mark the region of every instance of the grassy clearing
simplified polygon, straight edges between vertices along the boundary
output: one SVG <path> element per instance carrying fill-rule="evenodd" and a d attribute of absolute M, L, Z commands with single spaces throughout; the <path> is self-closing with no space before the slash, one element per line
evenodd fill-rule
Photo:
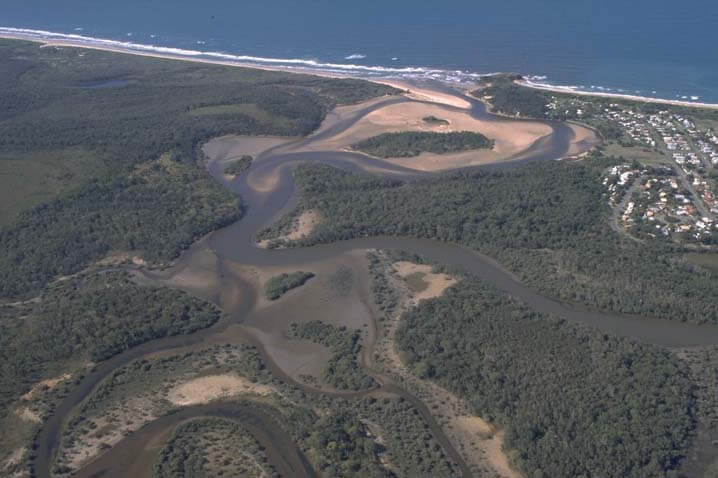
<path fill-rule="evenodd" d="M 657 165 L 671 163 L 670 159 L 664 151 L 658 151 L 646 147 L 634 146 L 622 146 L 615 142 L 612 141 L 607 143 L 604 148 L 604 155 L 609 156 L 622 157 L 628 160 L 636 160 L 643 164 L 652 164 Z"/>
<path fill-rule="evenodd" d="M 689 253 L 684 256 L 687 261 L 692 264 L 701 266 L 706 268 L 714 272 L 718 272 L 718 254 L 712 253 Z"/>
<path fill-rule="evenodd" d="M 69 148 L 64 150 L 42 151 L 26 153 L 0 153 L 0 223 L 0 227 L 11 223 L 19 213 L 52 199 L 80 184 L 89 178 L 105 173 L 106 169 L 102 162 L 97 160 L 97 155 L 81 148 Z"/>
<path fill-rule="evenodd" d="M 229 104 L 206 106 L 200 107 L 193 109 L 188 113 L 192 116 L 200 117 L 207 116 L 218 116 L 225 115 L 229 116 L 236 115 L 245 115 L 263 124 L 273 124 L 285 128 L 291 127 L 291 120 L 284 116 L 270 113 L 257 104 L 251 103 L 245 103 L 243 104 Z"/>

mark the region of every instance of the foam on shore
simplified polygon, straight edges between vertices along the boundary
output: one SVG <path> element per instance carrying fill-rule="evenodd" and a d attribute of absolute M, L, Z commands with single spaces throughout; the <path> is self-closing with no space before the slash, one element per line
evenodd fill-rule
<path fill-rule="evenodd" d="M 275 58 L 246 55 L 239 55 L 215 51 L 206 51 L 140 43 L 87 36 L 74 33 L 63 33 L 24 28 L 0 27 L 0 38 L 7 38 L 38 42 L 50 45 L 86 48 L 173 59 L 269 69 L 273 69 L 330 76 L 356 77 L 370 80 L 378 78 L 390 80 L 432 80 L 457 85 L 470 85 L 485 77 L 498 74 L 411 66 L 401 67 L 324 62 L 313 59 L 293 58 Z M 698 102 L 699 97 L 694 95 L 682 95 L 679 100 L 629 94 L 622 89 L 615 89 L 593 85 L 588 88 L 576 86 L 553 85 L 547 82 L 546 76 L 528 76 L 517 82 L 523 86 L 562 93 L 604 97 L 683 106 L 718 109 L 718 104 Z M 357 53 L 346 56 L 345 59 L 363 59 L 365 55 Z"/>

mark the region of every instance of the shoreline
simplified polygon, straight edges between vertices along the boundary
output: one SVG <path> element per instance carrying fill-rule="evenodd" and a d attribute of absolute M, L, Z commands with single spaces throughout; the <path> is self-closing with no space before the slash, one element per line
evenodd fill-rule
<path fill-rule="evenodd" d="M 351 71 L 330 70 L 333 64 L 326 63 L 328 70 L 321 70 L 307 66 L 269 65 L 263 62 L 290 63 L 292 59 L 263 59 L 257 58 L 256 62 L 249 60 L 215 59 L 206 57 L 219 54 L 215 52 L 187 51 L 184 55 L 179 48 L 137 44 L 137 48 L 130 46 L 122 46 L 120 41 L 78 36 L 77 40 L 66 34 L 39 31 L 17 32 L 0 30 L 0 39 L 7 39 L 33 42 L 48 47 L 52 46 L 96 50 L 162 59 L 247 68 L 263 70 L 312 75 L 331 78 L 352 78 L 392 86 L 419 97 L 428 97 L 433 101 L 446 103 L 445 95 L 428 87 L 417 87 L 402 79 L 395 76 L 404 73 L 416 73 L 438 71 L 419 67 L 398 69 L 370 66 L 346 65 L 335 65 L 337 69 L 343 67 L 350 67 L 369 72 L 374 71 L 377 76 L 373 78 L 356 74 Z M 702 109 L 718 110 L 718 103 L 706 103 L 648 97 L 627 94 L 583 91 L 572 87 L 545 85 L 525 80 L 514 80 L 517 85 L 544 91 L 582 96 L 589 96 L 646 103 L 651 103 Z M 453 83 L 453 86 L 463 89 L 470 89 L 476 85 Z M 43 33 L 64 36 L 56 39 L 50 38 L 41 38 Z M 493 76 L 499 73 L 474 74 L 476 78 Z M 150 48 L 160 48 L 168 51 L 151 51 Z M 462 109 L 461 104 L 452 104 Z M 148 50 L 139 50 L 142 46 Z M 386 75 L 380 76 L 383 71 Z"/>
<path fill-rule="evenodd" d="M 636 102 L 661 104 L 702 109 L 718 110 L 718 104 L 714 103 L 706 103 L 658 98 L 647 97 L 643 96 L 617 93 L 597 92 L 579 90 L 572 87 L 562 86 L 555 86 L 536 83 L 523 79 L 525 80 L 514 80 L 514 83 L 520 86 L 548 92 L 581 96 L 587 96 L 605 98 L 614 98 L 618 100 L 626 100 Z"/>

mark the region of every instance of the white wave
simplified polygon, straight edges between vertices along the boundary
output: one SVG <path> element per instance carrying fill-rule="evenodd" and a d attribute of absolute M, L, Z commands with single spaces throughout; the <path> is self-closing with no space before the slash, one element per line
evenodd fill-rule
<path fill-rule="evenodd" d="M 362 59 L 366 58 L 366 55 L 357 53 L 349 55 L 343 58 L 349 60 L 358 59 Z"/>
<path fill-rule="evenodd" d="M 348 72 L 381 73 L 444 73 L 444 70 L 419 67 L 408 67 L 398 68 L 322 62 L 316 60 L 293 58 L 272 58 L 247 55 L 237 55 L 219 52 L 194 50 L 143 44 L 131 42 L 91 37 L 75 34 L 69 34 L 30 29 L 7 27 L 0 27 L 0 33 L 20 35 L 29 38 L 44 41 L 64 41 L 81 46 L 95 46 L 133 51 L 193 57 L 206 57 L 235 62 L 288 66 L 292 65 L 302 67 L 320 69 L 329 69 Z M 466 73 L 467 78 L 478 78 L 484 75 L 476 73 Z"/>
<path fill-rule="evenodd" d="M 77 27 L 73 29 L 75 30 L 73 31 L 82 31 L 85 29 L 81 27 Z"/>
<path fill-rule="evenodd" d="M 690 96 L 690 98 L 691 100 L 696 101 L 700 99 L 700 97 L 698 96 L 692 95 L 694 96 Z"/>
<path fill-rule="evenodd" d="M 279 66 L 292 70 L 317 70 L 330 73 L 366 75 L 370 77 L 427 78 L 453 83 L 472 82 L 498 73 L 478 73 L 456 70 L 452 71 L 425 67 L 393 67 L 374 65 L 360 65 L 349 63 L 330 63 L 312 59 L 290 58 L 274 58 L 245 55 L 238 55 L 221 52 L 179 48 L 92 37 L 73 33 L 60 33 L 41 30 L 7 27 L 0 27 L 0 35 L 9 35 L 38 41 L 53 42 L 64 42 L 72 46 L 98 47 L 133 52 L 203 59 L 214 59 L 237 64 L 251 64 L 259 66 Z M 579 92 L 583 90 L 598 90 L 604 94 L 617 90 L 597 85 L 583 86 L 559 85 L 550 83 L 545 75 L 530 75 L 524 77 L 527 84 L 539 87 L 546 87 L 568 92 Z M 357 53 L 349 56 L 358 59 L 366 57 Z M 160 35 L 150 34 L 150 38 L 156 38 Z M 204 41 L 197 41 L 197 45 L 203 45 Z M 396 61 L 399 57 L 393 57 L 391 61 Z M 690 97 L 695 101 L 699 97 Z"/>
<path fill-rule="evenodd" d="M 396 57 L 392 57 L 391 59 L 392 61 L 396 61 L 400 58 Z"/>

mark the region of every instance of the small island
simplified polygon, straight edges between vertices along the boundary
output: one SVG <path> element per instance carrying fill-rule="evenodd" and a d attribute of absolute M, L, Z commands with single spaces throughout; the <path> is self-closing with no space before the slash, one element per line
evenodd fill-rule
<path fill-rule="evenodd" d="M 422 119 L 425 123 L 433 125 L 449 125 L 450 123 L 449 121 L 441 118 L 439 118 L 433 115 L 430 115 L 423 118 Z"/>
<path fill-rule="evenodd" d="M 289 273 L 284 273 L 270 278 L 265 285 L 265 297 L 271 301 L 279 299 L 279 298 L 290 290 L 304 285 L 307 281 L 315 276 L 315 273 L 300 271 Z"/>
<path fill-rule="evenodd" d="M 432 132 L 422 132 L 409 131 L 405 132 L 384 133 L 359 142 L 352 145 L 353 149 L 360 151 L 373 156 L 384 158 L 413 157 L 425 152 L 437 154 L 445 154 L 480 149 L 492 149 L 494 142 L 482 134 L 468 131 L 442 133 Z"/>
<path fill-rule="evenodd" d="M 242 155 L 238 160 L 232 161 L 229 165 L 224 168 L 224 174 L 236 176 L 241 174 L 247 170 L 251 165 L 254 158 L 250 155 Z"/>

